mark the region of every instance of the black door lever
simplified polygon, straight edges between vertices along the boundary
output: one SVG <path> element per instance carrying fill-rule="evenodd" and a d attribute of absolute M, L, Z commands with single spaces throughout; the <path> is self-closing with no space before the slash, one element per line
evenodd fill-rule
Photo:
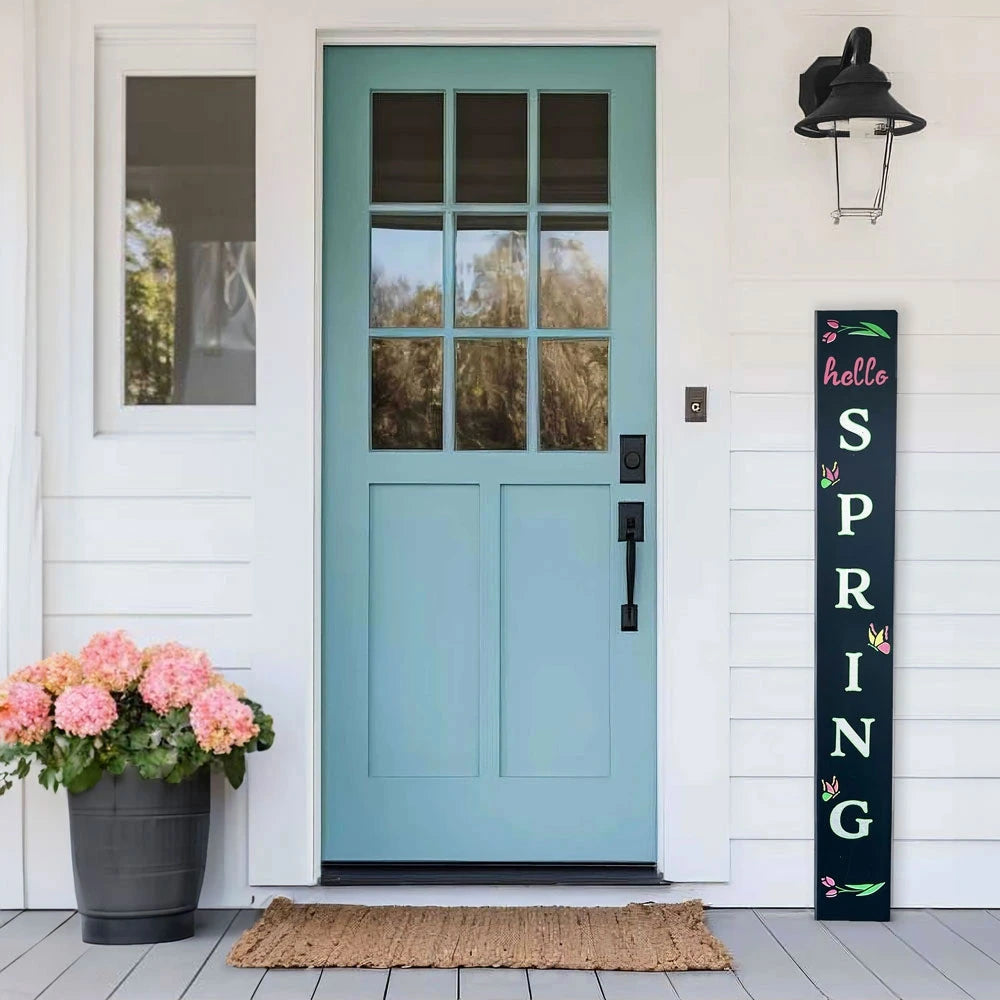
<path fill-rule="evenodd" d="M 640 502 L 620 502 L 619 507 L 619 541 L 626 542 L 626 590 L 627 602 L 621 606 L 621 631 L 634 632 L 638 630 L 638 610 L 634 600 L 636 564 L 636 543 L 644 541 L 644 505 Z"/>

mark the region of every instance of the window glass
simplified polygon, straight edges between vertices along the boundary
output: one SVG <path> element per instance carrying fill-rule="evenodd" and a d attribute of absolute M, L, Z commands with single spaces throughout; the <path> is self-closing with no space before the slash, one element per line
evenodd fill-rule
<path fill-rule="evenodd" d="M 254 404 L 255 398 L 256 283 L 255 278 L 255 97 L 252 77 L 132 77 L 126 81 L 126 142 L 124 226 L 124 400 L 127 405 L 198 404 Z"/>
<path fill-rule="evenodd" d="M 477 94 L 459 93 L 456 97 L 456 200 L 460 203 L 524 203 L 527 199 L 527 96 L 523 94 Z"/>
<path fill-rule="evenodd" d="M 392 216 L 374 215 L 371 224 L 370 327 L 377 328 L 441 327 L 443 323 L 443 237 L 442 216 L 403 215 Z"/>
<path fill-rule="evenodd" d="M 540 447 L 544 450 L 606 450 L 608 433 L 608 341 L 604 339 L 547 338 L 539 340 L 539 379 L 540 383 L 539 422 Z"/>
<path fill-rule="evenodd" d="M 527 221 L 525 216 L 458 216 L 457 223 L 455 261 L 455 326 L 460 327 L 523 328 L 527 326 Z"/>
<path fill-rule="evenodd" d="M 455 409 L 456 449 L 461 450 L 525 450 L 526 444 L 527 346 L 524 338 L 484 339 L 457 339 L 455 343 Z"/>
<path fill-rule="evenodd" d="M 542 217 L 540 228 L 539 326 L 552 329 L 602 329 L 608 326 L 609 238 L 607 216 L 549 215 Z"/>
<path fill-rule="evenodd" d="M 444 106 L 443 95 L 439 93 L 374 93 L 372 99 L 372 201 L 378 203 L 443 202 L 443 167 Z"/>
<path fill-rule="evenodd" d="M 371 339 L 371 448 L 376 449 L 408 449 L 441 450 L 443 441 L 442 395 L 443 389 L 443 338 L 376 337 Z"/>
<path fill-rule="evenodd" d="M 545 93 L 539 97 L 540 121 L 539 150 L 539 200 L 545 204 L 604 204 L 608 203 L 608 94 L 561 94 Z"/>

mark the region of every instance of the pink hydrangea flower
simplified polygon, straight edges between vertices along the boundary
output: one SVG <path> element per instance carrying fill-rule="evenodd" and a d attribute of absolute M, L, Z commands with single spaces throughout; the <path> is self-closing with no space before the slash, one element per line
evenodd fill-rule
<path fill-rule="evenodd" d="M 91 638 L 80 654 L 84 682 L 112 691 L 124 691 L 135 683 L 142 674 L 142 654 L 130 637 L 122 629 L 114 632 L 98 633 Z"/>
<path fill-rule="evenodd" d="M 157 713 L 164 714 L 172 709 L 188 706 L 196 696 L 210 686 L 215 676 L 210 660 L 204 652 L 173 642 L 149 647 L 143 655 L 147 665 L 138 689 L 142 697 Z"/>
<path fill-rule="evenodd" d="M 83 682 L 82 669 L 79 660 L 67 653 L 55 653 L 36 663 L 21 669 L 14 675 L 14 679 L 27 681 L 40 685 L 53 696 L 60 695 L 66 688 Z"/>
<path fill-rule="evenodd" d="M 95 736 L 105 731 L 114 723 L 118 716 L 117 706 L 111 694 L 104 688 L 89 684 L 84 684 L 68 688 L 55 700 L 55 720 L 58 727 L 68 734 L 78 736 Z"/>
<path fill-rule="evenodd" d="M 259 727 L 254 723 L 252 710 L 224 686 L 213 686 L 199 694 L 193 701 L 190 713 L 190 721 L 198 743 L 205 750 L 218 755 L 228 754 L 234 747 L 242 746 L 258 735 Z"/>
<path fill-rule="evenodd" d="M 8 679 L 0 688 L 0 740 L 9 743 L 31 744 L 40 741 L 52 728 L 51 706 L 51 698 L 39 684 L 18 680 Z"/>

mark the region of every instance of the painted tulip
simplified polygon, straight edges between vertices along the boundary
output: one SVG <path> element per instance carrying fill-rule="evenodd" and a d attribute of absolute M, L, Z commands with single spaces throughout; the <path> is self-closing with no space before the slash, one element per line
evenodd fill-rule
<path fill-rule="evenodd" d="M 840 325 L 838 321 L 832 319 L 827 321 L 828 323 L 828 327 L 834 330 L 838 329 Z"/>
<path fill-rule="evenodd" d="M 881 653 L 886 655 L 890 652 L 891 648 L 889 640 L 889 626 L 887 625 L 880 630 L 876 631 L 874 624 L 870 622 L 868 632 L 868 637 L 869 645 Z"/>
<path fill-rule="evenodd" d="M 829 876 L 824 876 L 821 880 L 821 884 L 831 888 L 835 886 L 835 879 Z"/>
<path fill-rule="evenodd" d="M 836 338 L 836 333 L 833 331 L 828 331 L 824 333 L 822 338 L 823 342 L 828 344 L 833 342 Z"/>
<path fill-rule="evenodd" d="M 830 801 L 839 794 L 839 782 L 835 775 L 829 782 L 821 778 L 822 792 L 822 798 L 824 802 Z"/>
<path fill-rule="evenodd" d="M 831 468 L 821 464 L 821 475 L 820 486 L 824 489 L 839 482 L 839 467 L 837 462 L 834 462 Z"/>
<path fill-rule="evenodd" d="M 838 895 L 838 891 L 836 888 L 832 888 L 827 891 L 825 895 L 829 898 L 835 897 Z"/>

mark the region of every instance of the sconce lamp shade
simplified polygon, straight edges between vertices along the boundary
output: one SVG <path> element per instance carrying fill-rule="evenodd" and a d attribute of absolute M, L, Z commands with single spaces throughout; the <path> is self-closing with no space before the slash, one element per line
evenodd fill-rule
<path fill-rule="evenodd" d="M 842 57 L 819 57 L 800 77 L 800 107 L 806 116 L 795 125 L 795 132 L 805 137 L 832 138 L 850 136 L 850 130 L 843 127 L 849 120 L 865 119 L 875 122 L 875 134 L 899 136 L 916 132 L 926 127 L 926 120 L 911 113 L 889 94 L 890 84 L 884 73 L 870 62 L 872 36 L 869 28 L 859 27 L 852 30 L 847 40 Z"/>

